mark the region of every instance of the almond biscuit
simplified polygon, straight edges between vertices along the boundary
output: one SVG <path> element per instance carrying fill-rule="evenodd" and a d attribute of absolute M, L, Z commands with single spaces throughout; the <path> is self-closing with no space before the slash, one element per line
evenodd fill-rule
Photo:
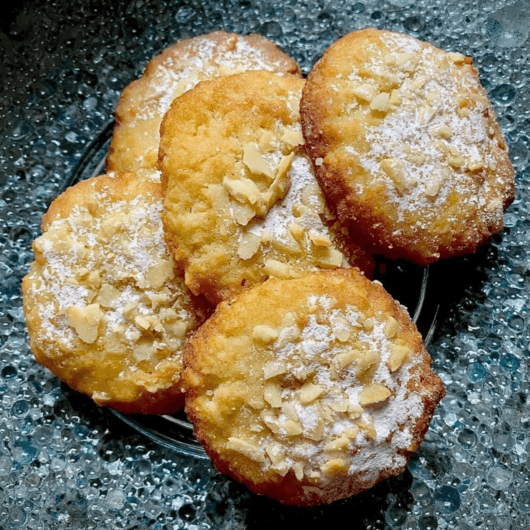
<path fill-rule="evenodd" d="M 373 259 L 339 223 L 326 203 L 316 180 L 310 160 L 298 149 L 303 142 L 299 113 L 299 102 L 304 81 L 293 76 L 280 76 L 267 72 L 248 72 L 204 82 L 175 100 L 162 123 L 159 165 L 165 197 L 163 219 L 167 242 L 174 254 L 178 266 L 185 270 L 186 285 L 196 294 L 203 293 L 214 304 L 237 293 L 244 287 L 258 283 L 271 276 L 283 278 L 295 277 L 311 269 L 357 265 L 370 274 L 373 268 Z"/>
<path fill-rule="evenodd" d="M 141 182 L 134 174 L 110 174 L 83 181 L 68 189 L 52 203 L 42 222 L 43 235 L 34 241 L 35 260 L 23 282 L 23 299 L 31 346 L 36 359 L 71 387 L 92 397 L 97 404 L 109 406 L 127 413 L 172 413 L 183 407 L 183 398 L 180 388 L 182 350 L 192 332 L 206 317 L 207 307 L 197 301 L 175 273 L 174 262 L 165 244 L 160 219 L 162 204 L 160 183 Z"/>
<path fill-rule="evenodd" d="M 186 411 L 194 426 L 194 433 L 218 469 L 248 486 L 253 492 L 269 496 L 286 504 L 306 506 L 327 503 L 359 493 L 390 476 L 399 474 L 405 469 L 411 451 L 415 451 L 423 439 L 437 404 L 444 394 L 442 382 L 430 369 L 431 359 L 423 347 L 421 337 L 405 310 L 377 283 L 373 283 L 355 268 L 320 271 L 292 280 L 271 279 L 244 292 L 231 301 L 221 303 L 212 317 L 197 331 L 185 349 L 183 379 L 186 392 Z"/>
<path fill-rule="evenodd" d="M 138 172 L 141 169 L 152 169 L 156 168 L 160 124 L 173 99 L 191 88 L 201 81 L 215 77 L 251 70 L 267 70 L 279 73 L 301 75 L 299 67 L 294 60 L 285 54 L 271 41 L 259 35 L 242 36 L 221 31 L 180 41 L 166 49 L 149 62 L 142 76 L 128 85 L 123 92 L 116 107 L 116 121 L 107 161 L 107 170 Z"/>
<path fill-rule="evenodd" d="M 405 258 L 424 265 L 446 258 L 473 252 L 503 227 L 503 212 L 514 199 L 514 171 L 509 159 L 507 147 L 492 108 L 471 59 L 458 53 L 447 53 L 415 38 L 387 31 L 367 29 L 348 34 L 331 45 L 310 73 L 301 101 L 301 116 L 307 151 L 315 164 L 316 175 L 326 195 L 337 207 L 339 218 L 355 230 L 377 252 L 389 258 Z"/>

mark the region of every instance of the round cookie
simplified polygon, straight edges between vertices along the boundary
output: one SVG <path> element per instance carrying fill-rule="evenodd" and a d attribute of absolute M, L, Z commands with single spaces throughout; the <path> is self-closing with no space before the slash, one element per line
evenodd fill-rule
<path fill-rule="evenodd" d="M 298 148 L 303 141 L 299 116 L 299 102 L 304 81 L 292 76 L 278 76 L 268 72 L 248 72 L 204 82 L 175 100 L 162 123 L 159 165 L 165 194 L 163 220 L 168 245 L 173 250 L 177 265 L 185 270 L 186 285 L 196 294 L 203 293 L 214 304 L 239 292 L 242 288 L 262 281 L 270 276 L 288 278 L 319 268 L 357 265 L 371 274 L 374 258 L 349 238 L 325 203 L 309 160 Z"/>
<path fill-rule="evenodd" d="M 457 53 L 448 53 L 406 35 L 372 29 L 366 29 L 348 34 L 330 46 L 308 77 L 301 103 L 301 115 L 306 147 L 315 165 L 317 177 L 327 196 L 336 204 L 339 218 L 350 225 L 382 254 L 390 258 L 404 258 L 425 265 L 440 259 L 470 253 L 503 227 L 503 211 L 514 199 L 514 171 L 508 157 L 507 148 L 493 111 L 470 58 Z"/>
<path fill-rule="evenodd" d="M 171 413 L 183 408 L 183 398 L 180 388 L 182 350 L 190 335 L 205 319 L 206 308 L 197 302 L 186 287 L 182 278 L 175 276 L 173 260 L 164 242 L 161 220 L 162 199 L 160 183 L 142 182 L 133 174 L 97 176 L 68 189 L 52 203 L 42 222 L 43 235 L 34 241 L 35 260 L 28 275 L 23 280 L 23 300 L 31 347 L 36 359 L 75 390 L 88 394 L 100 405 L 106 405 L 127 413 Z"/>
<path fill-rule="evenodd" d="M 116 123 L 107 160 L 107 170 L 112 170 L 137 172 L 140 168 L 155 168 L 158 152 L 160 124 L 173 99 L 191 88 L 201 81 L 215 77 L 250 70 L 264 69 L 280 73 L 301 75 L 299 67 L 294 60 L 282 52 L 274 43 L 259 35 L 241 36 L 221 31 L 217 31 L 209 34 L 180 41 L 166 49 L 149 62 L 142 76 L 128 85 L 123 92 L 118 102 L 115 113 Z"/>
<path fill-rule="evenodd" d="M 337 269 L 317 272 L 294 280 L 271 279 L 218 306 L 213 316 L 197 331 L 185 349 L 183 379 L 186 392 L 186 412 L 194 426 L 194 433 L 218 469 L 245 484 L 253 491 L 292 505 L 318 505 L 359 493 L 390 476 L 400 474 L 405 468 L 411 451 L 416 451 L 423 438 L 437 404 L 444 394 L 442 382 L 430 369 L 431 359 L 424 349 L 421 337 L 405 310 L 378 284 L 367 279 L 356 269 Z"/>

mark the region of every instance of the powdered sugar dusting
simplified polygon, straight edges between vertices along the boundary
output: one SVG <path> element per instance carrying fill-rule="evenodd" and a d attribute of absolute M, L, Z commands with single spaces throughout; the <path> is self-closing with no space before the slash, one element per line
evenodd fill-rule
<path fill-rule="evenodd" d="M 190 331 L 198 325 L 197 318 L 192 312 L 189 295 L 182 281 L 174 276 L 173 261 L 165 244 L 161 221 L 162 201 L 141 195 L 131 200 L 111 200 L 104 191 L 93 196 L 97 203 L 96 212 L 82 204 L 76 205 L 66 218 L 56 218 L 34 244 L 39 257 L 30 275 L 31 284 L 26 302 L 37 309 L 41 326 L 34 334 L 36 343 L 50 356 L 56 355 L 47 345 L 57 343 L 62 353 L 80 351 L 93 341 L 114 354 L 129 352 L 122 360 L 124 364 L 122 375 L 136 370 L 136 362 L 150 360 L 152 371 L 161 360 L 180 356 L 180 351 Z M 94 326 L 94 336 L 86 331 Z"/>
<path fill-rule="evenodd" d="M 250 45 L 244 37 L 239 36 L 235 37 L 236 41 L 234 47 L 232 39 L 219 43 L 204 36 L 195 38 L 188 47 L 179 50 L 179 56 L 169 56 L 163 63 L 159 63 L 150 76 L 149 104 L 138 114 L 137 119 L 143 120 L 157 117 L 162 118 L 175 98 L 194 87 L 199 82 L 223 75 L 227 75 L 239 73 L 249 70 L 266 70 L 274 72 L 283 72 L 282 63 L 267 56 L 261 48 Z"/>
<path fill-rule="evenodd" d="M 272 238 L 287 245 L 293 240 L 292 231 L 288 228 L 292 223 L 296 223 L 307 233 L 334 241 L 334 235 L 329 226 L 325 223 L 323 219 L 332 219 L 331 215 L 325 203 L 324 197 L 316 180 L 311 163 L 305 155 L 296 153 L 291 164 L 288 174 L 290 181 L 290 186 L 288 192 L 279 202 L 275 203 L 263 219 L 255 218 L 246 229 L 260 238 L 266 232 L 270 233 Z M 311 253 L 311 240 L 307 237 L 304 244 L 306 253 Z M 343 257 L 343 263 L 348 267 L 346 258 L 340 250 L 336 249 Z M 294 213 L 299 205 L 303 205 L 297 215 Z"/>
<path fill-rule="evenodd" d="M 318 473 L 336 456 L 335 442 L 347 458 L 347 472 L 366 479 L 384 469 L 398 469 L 406 463 L 401 453 L 409 451 L 413 436 L 409 429 L 425 413 L 421 396 L 408 390 L 407 384 L 417 360 L 411 360 L 392 374 L 387 366 L 392 350 L 392 340 L 387 338 L 383 316 L 366 327 L 365 318 L 357 308 L 349 306 L 344 309 L 333 308 L 334 301 L 326 296 L 310 297 L 308 304 L 311 312 L 305 326 L 300 331 L 295 323 L 283 329 L 273 346 L 277 360 L 287 364 L 289 374 L 300 380 L 312 373 L 312 384 L 322 392 L 318 399 L 305 404 L 300 399 L 300 390 L 288 385 L 281 391 L 282 406 L 276 417 L 270 411 L 266 421 L 278 432 L 262 439 L 262 447 L 274 452 L 282 452 L 289 467 L 294 469 L 303 462 L 306 476 Z M 355 347 L 368 352 L 378 352 L 379 360 L 369 383 L 384 385 L 392 394 L 382 405 L 362 407 L 360 396 L 366 386 L 359 378 L 358 366 L 354 363 L 339 369 L 342 355 L 351 350 L 353 344 L 336 340 L 345 329 L 356 330 L 357 336 Z M 289 432 L 281 427 L 293 416 L 293 408 L 302 427 L 304 443 L 287 443 Z M 322 414 L 333 416 L 329 421 L 322 422 Z M 264 468 L 275 467 L 270 461 L 265 461 Z"/>
<path fill-rule="evenodd" d="M 377 181 L 385 182 L 388 198 L 397 208 L 399 222 L 403 222 L 408 211 L 421 211 L 424 215 L 422 225 L 433 222 L 454 191 L 458 194 L 463 202 L 478 208 L 484 208 L 490 199 L 490 184 L 479 174 L 494 167 L 495 162 L 493 154 L 499 147 L 487 119 L 490 108 L 484 90 L 462 55 L 446 53 L 431 47 L 421 47 L 418 41 L 406 36 L 384 32 L 380 36 L 390 51 L 385 57 L 375 48 L 368 66 L 374 78 L 363 78 L 363 90 L 370 94 L 372 108 L 383 109 L 385 115 L 378 125 L 366 127 L 365 137 L 371 149 L 362 155 L 351 144 L 346 150 L 358 158 L 363 168 Z M 383 107 L 374 103 L 379 95 L 378 76 L 389 79 L 396 88 L 381 99 Z M 490 208 L 485 215 L 502 216 L 502 209 Z M 358 84 L 358 72 L 354 69 L 349 78 Z M 363 187 L 358 185 L 358 191 L 363 192 Z"/>

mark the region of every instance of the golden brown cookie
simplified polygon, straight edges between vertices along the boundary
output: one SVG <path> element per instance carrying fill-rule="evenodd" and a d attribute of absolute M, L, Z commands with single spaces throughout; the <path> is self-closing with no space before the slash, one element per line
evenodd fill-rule
<path fill-rule="evenodd" d="M 183 40 L 171 46 L 155 57 L 149 62 L 143 75 L 125 88 L 118 102 L 116 110 L 116 124 L 107 160 L 107 170 L 112 170 L 137 172 L 140 168 L 155 168 L 159 142 L 159 129 L 163 116 L 168 109 L 173 99 L 191 88 L 201 81 L 215 77 L 250 70 L 264 69 L 280 73 L 301 75 L 300 70 L 295 61 L 282 52 L 274 43 L 259 35 L 241 36 L 220 31 L 205 35 Z"/>
<path fill-rule="evenodd" d="M 317 177 L 327 195 L 337 206 L 339 218 L 351 226 L 381 253 L 390 258 L 406 258 L 421 264 L 472 252 L 503 227 L 503 211 L 514 199 L 514 171 L 508 157 L 507 148 L 493 111 L 470 58 L 457 53 L 448 53 L 406 35 L 372 29 L 349 33 L 330 47 L 310 73 L 301 101 L 301 116 L 307 151 L 315 164 Z"/>
<path fill-rule="evenodd" d="M 52 203 L 42 222 L 43 234 L 34 242 L 35 260 L 23 282 L 23 299 L 31 346 L 36 359 L 75 390 L 88 394 L 100 405 L 106 405 L 128 413 L 171 413 L 183 407 L 183 397 L 179 387 L 183 348 L 192 332 L 205 318 L 205 308 L 200 306 L 174 271 L 174 262 L 165 245 L 160 217 L 162 200 L 160 183 L 141 182 L 134 174 L 114 174 L 83 181 L 68 189 Z"/>
<path fill-rule="evenodd" d="M 185 349 L 183 379 L 186 390 L 186 411 L 194 426 L 194 433 L 218 469 L 245 484 L 253 491 L 292 505 L 318 505 L 356 494 L 405 469 L 410 452 L 416 450 L 424 437 L 436 405 L 444 394 L 442 382 L 430 369 L 431 359 L 424 349 L 421 337 L 405 310 L 377 283 L 372 283 L 356 269 L 338 269 L 316 272 L 294 280 L 271 279 L 218 306 L 214 315 L 197 331 Z"/>
<path fill-rule="evenodd" d="M 186 285 L 196 294 L 203 293 L 213 304 L 271 276 L 289 278 L 320 267 L 328 268 L 356 264 L 371 273 L 374 258 L 349 239 L 326 204 L 308 158 L 298 151 L 302 138 L 299 114 L 299 101 L 304 81 L 293 76 L 281 77 L 268 72 L 247 72 L 202 83 L 174 101 L 162 124 L 159 165 L 165 194 L 163 221 L 168 245 L 173 251 L 178 265 L 185 270 Z"/>

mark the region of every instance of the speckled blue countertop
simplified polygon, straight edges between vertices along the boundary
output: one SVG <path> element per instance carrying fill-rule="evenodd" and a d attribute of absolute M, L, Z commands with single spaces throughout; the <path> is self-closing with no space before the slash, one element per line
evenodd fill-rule
<path fill-rule="evenodd" d="M 3 9 L 0 21 L 0 529 L 262 529 L 302 528 L 305 523 L 372 529 L 520 529 L 530 527 L 530 411 L 528 404 L 530 350 L 529 298 L 530 182 L 530 6 L 527 0 L 483 0 L 293 1 L 207 0 L 201 2 L 138 0 L 127 2 L 38 0 Z M 288 508 L 253 494 L 215 471 L 207 459 L 186 455 L 159 436 L 157 441 L 139 431 L 134 419 L 127 422 L 65 387 L 35 361 L 29 350 L 21 302 L 20 282 L 32 260 L 31 242 L 39 233 L 40 218 L 54 197 L 76 180 L 98 171 L 112 128 L 113 109 L 123 87 L 140 75 L 148 59 L 176 40 L 219 29 L 241 33 L 258 32 L 274 40 L 300 63 L 305 74 L 330 43 L 351 30 L 371 26 L 408 33 L 449 51 L 458 51 L 473 57 L 496 110 L 517 171 L 517 197 L 505 215 L 506 229 L 475 255 L 430 268 L 426 295 L 423 333 L 436 323 L 428 348 L 448 393 L 438 408 L 424 443 L 412 458 L 406 472 L 357 497 L 314 509 Z"/>

